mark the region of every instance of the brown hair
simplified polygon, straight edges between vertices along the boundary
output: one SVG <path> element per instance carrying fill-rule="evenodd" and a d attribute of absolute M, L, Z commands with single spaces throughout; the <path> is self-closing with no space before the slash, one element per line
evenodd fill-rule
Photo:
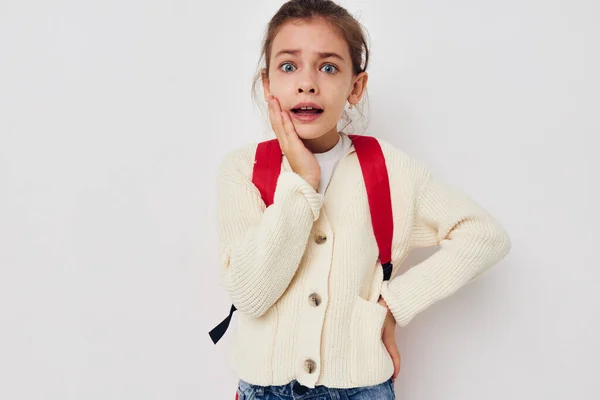
<path fill-rule="evenodd" d="M 290 0 L 284 3 L 271 19 L 266 29 L 261 51 L 261 56 L 258 63 L 258 70 L 254 76 L 252 88 L 252 95 L 255 100 L 257 84 L 262 77 L 262 72 L 269 76 L 271 50 L 274 39 L 284 24 L 291 21 L 321 19 L 327 22 L 348 44 L 354 76 L 366 70 L 369 60 L 369 47 L 365 37 L 366 29 L 344 8 L 330 0 Z M 353 122 L 344 110 L 344 116 L 348 123 Z M 363 118 L 362 107 L 356 106 L 357 110 Z"/>

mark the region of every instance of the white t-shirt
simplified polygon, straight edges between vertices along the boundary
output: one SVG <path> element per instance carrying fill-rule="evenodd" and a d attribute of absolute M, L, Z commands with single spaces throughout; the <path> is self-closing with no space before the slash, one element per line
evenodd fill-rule
<path fill-rule="evenodd" d="M 337 144 L 331 149 L 323 153 L 315 153 L 314 155 L 320 165 L 321 171 L 320 179 L 317 192 L 323 194 L 328 186 L 335 168 L 340 160 L 346 155 L 351 146 L 352 142 L 345 134 L 339 134 L 340 139 L 339 139 Z"/>

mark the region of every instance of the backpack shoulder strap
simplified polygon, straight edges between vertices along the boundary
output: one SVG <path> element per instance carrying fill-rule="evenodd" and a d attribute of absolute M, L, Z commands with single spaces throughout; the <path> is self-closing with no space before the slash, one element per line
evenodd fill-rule
<path fill-rule="evenodd" d="M 273 203 L 277 182 L 281 169 L 282 154 L 278 139 L 274 139 L 261 142 L 257 145 L 255 156 L 253 169 L 252 180 L 253 184 L 259 189 L 261 196 L 267 207 Z M 210 337 L 215 345 L 221 339 L 229 327 L 233 314 L 238 309 L 232 304 L 228 315 L 222 322 L 209 332 Z"/>
<path fill-rule="evenodd" d="M 384 280 L 390 280 L 393 267 L 391 261 L 391 251 L 393 235 L 393 219 L 391 197 L 389 182 L 389 178 L 384 155 L 378 140 L 374 137 L 351 134 L 348 135 L 351 139 L 356 150 L 358 159 L 360 164 L 367 193 L 373 228 L 379 251 L 379 256 L 384 272 Z"/>
<path fill-rule="evenodd" d="M 264 141 L 259 143 L 256 150 L 253 170 L 252 183 L 259 189 L 261 196 L 267 207 L 273 203 L 277 181 L 281 170 L 282 152 L 277 138 L 272 140 Z"/>

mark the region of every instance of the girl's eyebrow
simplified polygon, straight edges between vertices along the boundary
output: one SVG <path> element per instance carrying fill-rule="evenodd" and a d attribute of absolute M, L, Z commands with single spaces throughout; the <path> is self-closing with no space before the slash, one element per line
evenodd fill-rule
<path fill-rule="evenodd" d="M 344 58 L 338 54 L 334 52 L 317 52 L 318 56 L 321 58 L 327 58 L 331 57 L 341 59 L 339 60 L 344 61 Z M 280 51 L 274 56 L 277 57 L 283 54 L 290 54 L 296 56 L 300 53 L 301 53 L 301 50 L 297 50 L 285 49 Z"/>

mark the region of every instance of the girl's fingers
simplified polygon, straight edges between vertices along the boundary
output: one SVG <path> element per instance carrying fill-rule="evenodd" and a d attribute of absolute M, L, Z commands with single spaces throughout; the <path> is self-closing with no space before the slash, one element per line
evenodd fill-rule
<path fill-rule="evenodd" d="M 281 114 L 281 109 L 276 98 L 272 98 L 269 102 L 269 108 L 271 123 L 274 131 L 277 137 L 281 141 L 285 141 L 287 136 L 284 128 L 282 119 Z M 283 146 L 286 143 L 282 143 Z"/>
<path fill-rule="evenodd" d="M 276 114 L 277 114 L 274 108 L 273 100 L 269 100 L 268 105 L 269 115 L 272 127 L 275 132 L 275 133 L 279 138 L 279 134 L 276 127 L 277 127 L 277 118 Z"/>
<path fill-rule="evenodd" d="M 384 338 L 383 343 L 391 357 L 393 362 L 394 367 L 393 380 L 395 380 L 400 372 L 401 364 L 401 356 L 397 345 L 394 337 L 387 337 L 389 338 Z"/>
<path fill-rule="evenodd" d="M 288 139 L 294 141 L 299 140 L 297 133 L 289 115 L 287 111 L 283 111 L 282 110 L 281 115 L 283 122 L 284 129 Z"/>

